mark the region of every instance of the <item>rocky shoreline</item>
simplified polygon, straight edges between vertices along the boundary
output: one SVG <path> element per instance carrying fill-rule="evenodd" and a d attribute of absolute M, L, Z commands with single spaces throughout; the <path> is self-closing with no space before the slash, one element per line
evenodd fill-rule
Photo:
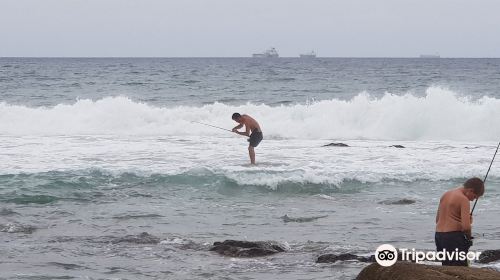
<path fill-rule="evenodd" d="M 316 263 L 335 263 L 339 261 L 353 261 L 371 263 L 360 272 L 355 280 L 500 280 L 500 271 L 485 268 L 465 267 L 453 267 L 437 265 L 427 265 L 404 261 L 398 261 L 393 266 L 387 267 L 382 267 L 376 263 L 374 255 L 364 256 L 348 253 L 341 254 L 327 254 L 321 255 L 317 258 Z M 288 245 L 273 241 L 248 241 L 226 240 L 222 242 L 215 242 L 209 250 L 228 257 L 242 257 L 246 258 L 267 256 L 285 252 L 289 250 Z M 485 250 L 477 263 L 486 264 L 500 260 L 500 250 Z"/>

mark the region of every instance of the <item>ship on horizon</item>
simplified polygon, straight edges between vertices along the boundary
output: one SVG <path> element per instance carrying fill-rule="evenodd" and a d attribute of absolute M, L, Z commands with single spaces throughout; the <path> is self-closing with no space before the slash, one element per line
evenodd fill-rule
<path fill-rule="evenodd" d="M 258 53 L 252 54 L 252 57 L 257 58 L 279 58 L 279 54 L 278 53 L 274 47 L 271 48 L 262 53 Z"/>
<path fill-rule="evenodd" d="M 316 54 L 314 50 L 308 53 L 302 54 L 299 55 L 300 58 L 316 58 Z"/>
<path fill-rule="evenodd" d="M 421 58 L 440 58 L 440 56 L 437 52 L 436 54 L 422 54 L 418 57 Z"/>

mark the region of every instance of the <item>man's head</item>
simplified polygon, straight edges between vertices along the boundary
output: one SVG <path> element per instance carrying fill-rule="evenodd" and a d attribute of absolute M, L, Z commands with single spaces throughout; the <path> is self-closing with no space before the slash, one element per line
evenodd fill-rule
<path fill-rule="evenodd" d="M 479 178 L 475 177 L 469 179 L 463 184 L 465 191 L 464 193 L 470 201 L 472 201 L 480 197 L 484 194 L 484 182 Z"/>
<path fill-rule="evenodd" d="M 233 113 L 232 118 L 234 121 L 239 122 L 240 122 L 241 116 L 239 113 Z"/>

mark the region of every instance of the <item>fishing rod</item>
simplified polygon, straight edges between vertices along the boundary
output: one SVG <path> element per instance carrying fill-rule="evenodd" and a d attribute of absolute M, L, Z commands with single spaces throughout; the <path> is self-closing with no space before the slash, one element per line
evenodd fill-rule
<path fill-rule="evenodd" d="M 485 183 L 488 175 L 489 173 L 495 158 L 497 153 L 500 146 L 500 141 L 497 147 L 493 157 L 491 161 L 490 165 L 484 178 L 483 183 Z M 470 214 L 472 216 L 474 210 L 476 206 L 478 199 L 477 197 L 476 199 Z"/>
<path fill-rule="evenodd" d="M 195 123 L 203 125 L 212 127 L 223 130 L 227 131 L 232 132 L 231 130 L 224 128 L 208 124 L 195 121 L 190 121 L 193 123 Z"/>
<path fill-rule="evenodd" d="M 234 133 L 233 131 L 228 129 L 217 126 L 216 126 L 209 124 L 199 122 L 195 121 L 190 121 L 193 123 L 195 123 L 211 127 L 227 131 L 233 133 Z M 247 137 L 249 136 L 243 135 L 241 136 L 245 136 Z"/>

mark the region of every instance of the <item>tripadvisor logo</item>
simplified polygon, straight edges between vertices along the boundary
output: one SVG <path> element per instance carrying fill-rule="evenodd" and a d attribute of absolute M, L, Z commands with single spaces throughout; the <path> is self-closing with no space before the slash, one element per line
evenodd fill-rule
<path fill-rule="evenodd" d="M 383 244 L 378 247 L 375 253 L 375 258 L 378 264 L 385 267 L 392 266 L 397 261 L 398 257 L 398 253 L 396 249 L 392 245 L 388 244 Z"/>
<path fill-rule="evenodd" d="M 399 248 L 398 250 L 393 246 L 389 244 L 383 244 L 378 247 L 375 253 L 375 259 L 378 264 L 385 267 L 391 266 L 396 263 L 399 254 L 399 260 L 404 261 L 410 261 L 418 263 L 422 261 L 436 261 L 440 262 L 447 261 L 478 261 L 481 254 L 481 252 L 465 252 L 456 250 L 452 251 L 442 250 L 444 251 L 419 251 L 412 249 Z"/>

